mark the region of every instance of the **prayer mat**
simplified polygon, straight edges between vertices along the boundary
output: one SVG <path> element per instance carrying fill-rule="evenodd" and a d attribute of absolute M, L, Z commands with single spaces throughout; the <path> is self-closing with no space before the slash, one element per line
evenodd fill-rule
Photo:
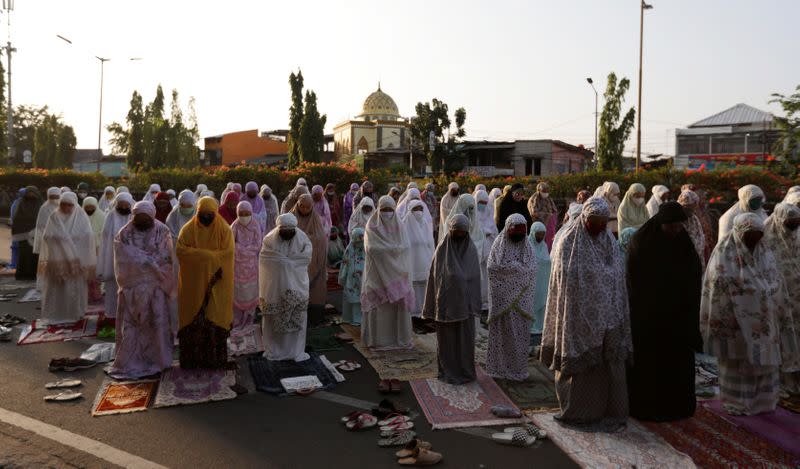
<path fill-rule="evenodd" d="M 524 420 L 520 418 L 499 418 L 490 412 L 493 406 L 500 405 L 516 409 L 515 405 L 502 391 L 497 385 L 480 367 L 476 367 L 477 378 L 474 382 L 462 385 L 453 385 L 442 382 L 435 378 L 411 381 L 410 385 L 428 421 L 434 430 L 483 426 L 518 424 Z"/>
<path fill-rule="evenodd" d="M 315 352 L 325 352 L 342 350 L 342 346 L 339 340 L 336 339 L 335 334 L 341 331 L 339 327 L 333 326 L 327 326 L 323 327 L 308 328 L 307 332 L 306 345 L 308 351 L 309 349 Z"/>
<path fill-rule="evenodd" d="M 35 302 L 41 301 L 41 293 L 34 288 L 27 291 L 18 301 L 18 303 Z"/>
<path fill-rule="evenodd" d="M 800 465 L 800 416 L 777 406 L 776 411 L 750 416 L 734 416 L 727 413 L 724 409 L 721 400 L 704 401 L 704 406 L 724 419 L 768 441 L 794 456 Z"/>
<path fill-rule="evenodd" d="M 529 378 L 523 382 L 497 379 L 495 380 L 507 395 L 521 410 L 533 413 L 542 412 L 549 412 L 555 409 L 559 409 L 559 402 L 555 392 L 553 372 L 548 369 L 544 364 L 535 359 L 529 359 L 528 364 Z"/>
<path fill-rule="evenodd" d="M 264 351 L 261 326 L 260 324 L 252 324 L 242 328 L 232 330 L 227 340 L 228 349 L 230 357 L 259 353 Z"/>
<path fill-rule="evenodd" d="M 316 376 L 322 384 L 321 390 L 330 390 L 337 384 L 336 378 L 330 371 L 319 355 L 312 353 L 310 359 L 300 362 L 290 360 L 276 361 L 268 360 L 262 356 L 248 356 L 248 364 L 257 390 L 264 392 L 281 396 L 289 395 L 281 384 L 282 379 L 306 376 Z"/>
<path fill-rule="evenodd" d="M 154 404 L 155 408 L 180 405 L 199 404 L 199 403 L 234 399 L 238 395 L 229 387 L 236 384 L 235 370 L 182 369 L 176 360 L 171 368 L 162 372 Z"/>
<path fill-rule="evenodd" d="M 339 273 L 339 269 L 333 269 L 328 267 L 327 270 L 328 277 L 327 278 L 327 292 L 340 291 L 344 289 L 338 282 Z"/>
<path fill-rule="evenodd" d="M 361 334 L 360 327 L 347 324 L 341 324 L 342 329 L 353 338 L 353 345 L 369 362 L 381 379 L 397 379 L 403 381 L 409 381 L 417 379 L 434 378 L 438 376 L 437 343 L 435 334 L 413 335 L 414 347 L 407 350 L 374 351 L 364 346 L 361 340 Z"/>
<path fill-rule="evenodd" d="M 662 437 L 677 450 L 689 455 L 698 467 L 707 468 L 795 468 L 795 457 L 769 442 L 746 431 L 709 410 L 702 405 L 698 405 L 695 415 L 691 418 L 670 422 L 640 422 L 645 426 Z"/>
<path fill-rule="evenodd" d="M 104 315 L 105 311 L 103 302 L 98 304 L 91 304 L 87 306 L 86 315 L 86 316 L 95 315 Z"/>
<path fill-rule="evenodd" d="M 54 322 L 43 319 L 35 319 L 28 325 L 23 328 L 17 344 L 22 345 L 67 341 L 90 337 L 95 337 L 97 334 L 100 316 L 92 315 L 88 315 L 78 321 L 70 322 Z"/>
<path fill-rule="evenodd" d="M 633 420 L 628 420 L 627 426 L 621 431 L 613 433 L 579 431 L 572 427 L 563 426 L 552 417 L 558 413 L 539 413 L 530 415 L 532 421 L 540 428 L 546 431 L 549 439 L 579 465 L 585 468 L 607 467 L 676 468 L 694 468 L 695 465 L 690 457 L 674 449 L 664 439 L 650 431 L 641 424 Z"/>
<path fill-rule="evenodd" d="M 780 406 L 795 413 L 800 413 L 800 395 L 794 395 L 785 398 L 781 398 L 779 402 Z"/>
<path fill-rule="evenodd" d="M 157 384 L 157 380 L 124 381 L 113 381 L 107 378 L 101 385 L 92 408 L 92 416 L 98 416 L 127 413 L 142 411 L 146 410 L 152 398 Z"/>

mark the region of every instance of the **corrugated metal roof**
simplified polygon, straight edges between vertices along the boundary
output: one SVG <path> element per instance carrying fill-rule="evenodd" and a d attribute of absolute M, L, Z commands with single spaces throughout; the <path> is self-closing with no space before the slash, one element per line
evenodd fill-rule
<path fill-rule="evenodd" d="M 744 103 L 739 103 L 731 108 L 691 124 L 688 128 L 699 127 L 725 126 L 751 124 L 758 123 L 771 122 L 773 117 L 770 113 L 757 109 Z"/>

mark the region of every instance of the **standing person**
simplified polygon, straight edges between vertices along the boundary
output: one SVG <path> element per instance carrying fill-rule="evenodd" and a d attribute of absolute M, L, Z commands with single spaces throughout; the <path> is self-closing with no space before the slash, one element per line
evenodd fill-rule
<path fill-rule="evenodd" d="M 564 217 L 563 223 L 566 224 L 570 219 L 570 211 L 575 207 L 579 207 L 576 214 L 580 215 L 583 203 L 593 195 L 587 190 L 584 189 L 579 191 L 576 195 L 576 200 L 569 205 Z"/>
<path fill-rule="evenodd" d="M 703 270 L 705 269 L 706 260 L 705 257 L 705 236 L 703 228 L 697 214 L 699 203 L 699 198 L 697 194 L 690 190 L 683 190 L 678 198 L 678 202 L 683 208 L 687 215 L 687 219 L 683 223 L 684 228 L 692 241 L 701 263 Z"/>
<path fill-rule="evenodd" d="M 236 208 L 239 202 L 239 196 L 236 192 L 231 190 L 224 196 L 222 204 L 219 208 L 219 214 L 224 221 L 230 225 L 236 220 Z"/>
<path fill-rule="evenodd" d="M 800 225 L 800 208 L 790 203 L 780 203 L 775 206 L 773 214 L 766 220 L 764 234 L 764 243 L 774 254 L 778 268 L 782 275 L 788 297 L 787 306 L 789 310 L 785 317 L 785 323 L 793 325 L 795 342 L 800 343 L 800 288 L 796 288 L 800 283 L 800 238 L 797 230 Z M 795 395 L 800 394 L 800 357 L 797 353 L 793 356 L 782 356 L 781 387 L 784 392 Z M 789 347 L 784 347 L 782 351 L 789 351 Z"/>
<path fill-rule="evenodd" d="M 11 218 L 11 229 L 12 241 L 17 243 L 18 251 L 15 276 L 15 280 L 35 280 L 38 262 L 38 258 L 33 249 L 39 212 L 42 208 L 42 198 L 37 188 L 33 186 L 27 186 L 23 197 L 17 206 Z"/>
<path fill-rule="evenodd" d="M 10 248 L 11 250 L 11 260 L 7 268 L 16 269 L 19 252 L 19 243 L 15 240 L 12 239 Z M 23 198 L 25 193 L 25 188 L 20 188 L 18 191 L 17 196 L 11 204 L 9 214 L 12 221 L 16 212 L 17 207 Z"/>
<path fill-rule="evenodd" d="M 495 224 L 499 226 L 498 231 L 502 231 L 502 227 L 499 223 L 500 206 L 504 200 L 511 192 L 512 185 L 505 185 L 502 190 L 500 194 L 495 197 L 493 206 L 494 210 L 494 220 Z"/>
<path fill-rule="evenodd" d="M 171 197 L 167 192 L 159 192 L 156 197 L 153 203 L 156 209 L 156 219 L 161 222 L 165 223 L 167 217 L 172 210 Z"/>
<path fill-rule="evenodd" d="M 168 189 L 166 192 L 169 201 L 171 206 L 171 208 L 177 205 L 178 203 L 176 199 L 176 193 L 174 189 Z"/>
<path fill-rule="evenodd" d="M 114 240 L 118 232 L 131 220 L 131 208 L 134 203 L 132 196 L 125 191 L 116 196 L 111 209 L 107 215 L 103 227 L 97 265 L 97 279 L 104 284 L 105 297 L 104 295 L 105 317 L 116 318 L 118 286 L 115 275 L 113 263 L 114 259 Z"/>
<path fill-rule="evenodd" d="M 545 225 L 547 230 L 545 239 L 548 249 L 552 249 L 552 243 L 558 222 L 558 212 L 554 201 L 550 198 L 549 189 L 549 185 L 545 182 L 539 182 L 536 187 L 536 192 L 532 195 L 528 201 L 527 207 L 530 215 L 533 222 L 539 221 Z"/>
<path fill-rule="evenodd" d="M 362 321 L 361 306 L 361 295 L 364 269 L 365 265 L 364 234 L 364 229 L 359 227 L 354 229 L 350 234 L 350 243 L 346 247 L 339 273 L 338 283 L 343 287 L 342 304 L 342 321 L 349 324 L 360 326 Z"/>
<path fill-rule="evenodd" d="M 313 250 L 311 242 L 303 231 L 297 229 L 297 220 L 293 214 L 287 213 L 279 216 L 276 221 L 276 227 L 264 238 L 259 257 L 259 287 L 260 307 L 263 313 L 262 326 L 265 345 L 264 357 L 270 360 L 286 360 L 303 361 L 310 358 L 305 351 L 309 286 L 308 270 Z"/>
<path fill-rule="evenodd" d="M 83 201 L 82 207 L 89 218 L 91 227 L 95 237 L 95 244 L 96 254 L 98 257 L 102 246 L 102 231 L 105 223 L 106 213 L 99 209 L 99 205 L 97 201 L 94 197 L 86 197 Z M 95 275 L 88 280 L 89 303 L 99 303 L 103 298 L 99 282 Z"/>
<path fill-rule="evenodd" d="M 412 181 L 407 184 L 406 190 L 401 194 L 399 199 L 397 203 L 398 210 L 400 206 L 406 199 L 410 194 L 411 189 L 417 190 L 417 195 L 419 199 L 420 192 L 417 183 Z"/>
<path fill-rule="evenodd" d="M 33 248 L 32 252 L 37 255 L 40 253 L 41 241 L 48 221 L 51 214 L 59 208 L 59 203 L 61 192 L 58 187 L 51 187 L 46 191 L 47 199 L 45 203 L 41 205 L 36 219 L 36 225 L 33 240 Z"/>
<path fill-rule="evenodd" d="M 326 233 L 329 233 L 332 222 L 331 211 L 328 203 L 324 196 L 324 189 L 319 185 L 313 186 L 311 194 L 313 203 L 313 210 L 318 216 Z"/>
<path fill-rule="evenodd" d="M 411 311 L 411 317 L 420 317 L 422 313 L 427 281 L 431 268 L 431 264 L 434 254 L 435 245 L 432 235 L 432 221 L 430 215 L 426 213 L 424 204 L 419 200 L 412 200 L 408 205 L 409 209 L 402 219 L 402 225 L 406 231 L 410 246 L 409 254 L 411 263 L 410 272 L 410 278 L 415 296 L 415 306 Z"/>
<path fill-rule="evenodd" d="M 301 196 L 305 194 L 310 194 L 306 186 L 300 185 L 294 187 L 283 201 L 281 205 L 281 213 L 287 213 L 291 211 L 294 207 Z"/>
<path fill-rule="evenodd" d="M 443 195 L 439 203 L 439 226 L 446 227 L 446 220 L 459 197 L 459 185 L 452 181 L 448 186 L 447 194 Z M 440 232 L 438 238 L 439 240 L 443 239 L 445 233 L 447 230 L 446 228 Z"/>
<path fill-rule="evenodd" d="M 61 194 L 59 208 L 50 217 L 43 235 L 38 267 L 37 283 L 42 294 L 41 306 L 43 318 L 51 320 L 76 321 L 85 315 L 88 303 L 87 281 L 94 276 L 97 260 L 93 233 L 88 217 L 79 206 L 76 194 L 69 192 Z"/>
<path fill-rule="evenodd" d="M 147 201 L 154 202 L 159 192 L 161 192 L 161 188 L 159 184 L 151 184 L 147 192 L 143 198 L 142 201 Z"/>
<path fill-rule="evenodd" d="M 372 199 L 375 203 L 375 198 L 373 184 L 369 181 L 364 181 L 361 186 L 358 192 L 354 197 L 353 202 L 354 207 L 358 206 L 362 199 L 366 197 Z"/>
<path fill-rule="evenodd" d="M 195 211 L 195 207 L 196 197 L 194 193 L 188 190 L 183 190 L 178 196 L 178 204 L 171 211 L 166 220 L 166 226 L 170 229 L 173 239 L 177 239 L 183 226 L 193 218 Z"/>
<path fill-rule="evenodd" d="M 579 223 L 583 208 L 582 204 L 575 203 L 571 203 L 567 211 L 566 218 L 562 226 L 557 232 L 554 238 L 553 249 L 554 250 L 556 245 L 560 240 L 572 224 Z"/>
<path fill-rule="evenodd" d="M 115 188 L 112 186 L 108 186 L 104 188 L 104 193 L 102 197 L 99 202 L 99 209 L 106 213 L 111 209 L 111 205 L 116 195 Z"/>
<path fill-rule="evenodd" d="M 429 212 L 432 216 L 432 223 L 434 239 L 438 239 L 438 228 L 440 220 L 439 213 L 439 203 L 435 193 L 435 185 L 431 183 L 426 184 L 425 190 L 421 194 L 421 199 L 425 204 Z"/>
<path fill-rule="evenodd" d="M 617 211 L 618 225 L 619 233 L 629 227 L 637 229 L 641 227 L 650 217 L 648 210 L 645 204 L 646 189 L 645 186 L 639 183 L 634 183 L 628 189 Z"/>
<path fill-rule="evenodd" d="M 206 184 L 197 184 L 196 189 L 194 193 L 196 198 L 198 199 L 203 196 L 202 195 L 203 192 L 208 191 L 208 188 Z"/>
<path fill-rule="evenodd" d="M 733 221 L 733 229 L 719 241 L 709 262 L 704 279 L 700 313 L 700 325 L 706 353 L 716 356 L 719 362 L 719 381 L 723 406 L 728 413 L 735 415 L 752 415 L 776 410 L 780 385 L 779 371 L 782 363 L 781 348 L 797 351 L 795 339 L 789 342 L 789 334 L 784 335 L 783 322 L 791 309 L 786 296 L 786 288 L 773 252 L 761 243 L 764 231 L 764 223 L 759 213 L 747 212 L 737 215 Z"/>
<path fill-rule="evenodd" d="M 187 369 L 201 368 L 210 369 L 221 369 L 227 364 L 227 340 L 232 323 L 233 309 L 235 245 L 230 227 L 218 213 L 219 208 L 215 199 L 203 196 L 198 202 L 196 216 L 180 230 L 176 252 L 180 266 L 178 292 L 179 320 L 180 367 Z"/>
<path fill-rule="evenodd" d="M 394 203 L 398 204 L 399 203 L 399 199 L 401 194 L 401 189 L 396 186 L 394 186 L 389 189 L 388 195 L 396 202 Z"/>
<path fill-rule="evenodd" d="M 406 217 L 405 216 L 408 210 L 410 202 L 414 200 L 420 200 L 421 196 L 419 190 L 415 188 L 411 188 L 405 193 L 404 193 L 400 201 L 397 206 L 397 213 L 401 220 Z M 427 210 L 427 206 L 425 206 L 425 210 Z"/>
<path fill-rule="evenodd" d="M 470 194 L 462 194 L 452 209 L 448 219 L 453 217 L 458 214 L 462 214 L 466 216 L 470 222 L 469 231 L 470 238 L 475 245 L 477 252 L 482 252 L 485 241 L 485 234 L 478 220 L 475 198 Z M 447 234 L 440 231 L 440 235 Z"/>
<path fill-rule="evenodd" d="M 497 237 L 498 233 L 490 208 L 489 196 L 485 190 L 477 190 L 474 195 L 476 202 L 478 223 L 484 235 L 484 239 L 479 254 L 481 274 L 481 286 L 482 310 L 487 311 L 489 307 L 488 284 L 488 275 L 487 264 L 489 255 L 494 241 Z"/>
<path fill-rule="evenodd" d="M 269 233 L 276 225 L 276 220 L 279 213 L 279 205 L 277 199 L 268 185 L 262 185 L 260 194 L 263 201 L 264 201 L 265 217 L 264 233 Z"/>
<path fill-rule="evenodd" d="M 351 233 L 356 228 L 366 228 L 367 223 L 375 211 L 375 206 L 373 201 L 370 197 L 365 197 L 358 204 L 352 214 L 348 224 L 348 229 Z"/>
<path fill-rule="evenodd" d="M 263 233 L 261 227 L 254 218 L 251 204 L 245 200 L 237 205 L 237 218 L 231 226 L 235 246 L 234 265 L 233 323 L 231 328 L 239 329 L 252 324 L 255 316 L 255 309 L 259 302 L 258 255 L 262 247 Z"/>
<path fill-rule="evenodd" d="M 221 196 L 221 200 L 224 201 L 226 197 L 229 192 L 232 192 L 233 188 L 233 182 L 228 182 L 226 185 L 225 189 L 222 191 Z"/>
<path fill-rule="evenodd" d="M 506 220 L 506 224 L 491 249 L 488 265 L 490 287 L 489 336 L 486 372 L 492 377 L 517 381 L 523 381 L 528 378 L 528 361 L 531 325 L 533 317 L 535 292 L 538 266 L 535 257 L 533 248 L 527 240 L 527 223 L 521 214 L 512 214 Z"/>
<path fill-rule="evenodd" d="M 396 215 L 394 200 L 388 196 L 384 196 L 379 199 L 378 208 L 379 212 L 370 218 L 365 230 L 365 259 L 364 280 L 361 297 L 362 313 L 362 343 L 368 347 L 381 350 L 400 349 L 413 348 L 410 310 L 414 308 L 415 300 L 410 278 L 410 269 L 409 254 L 410 245 L 406 232 L 402 229 Z"/>
<path fill-rule="evenodd" d="M 766 220 L 767 216 L 766 212 L 763 207 L 766 200 L 763 192 L 758 186 L 752 185 L 745 185 L 738 190 L 738 202 L 728 209 L 719 220 L 718 239 L 720 243 L 731 231 L 733 227 L 733 221 L 739 214 L 746 213 L 755 213 L 762 223 Z"/>
<path fill-rule="evenodd" d="M 266 212 L 264 202 L 259 193 L 259 188 L 257 183 L 253 181 L 249 181 L 245 186 L 245 191 L 239 201 L 247 201 L 252 207 L 252 216 L 256 224 L 258 224 L 262 231 L 262 233 L 266 233 L 265 229 L 266 223 Z"/>
<path fill-rule="evenodd" d="M 602 184 L 602 196 L 609 206 L 610 211 L 610 215 L 608 223 L 608 228 L 616 238 L 618 235 L 618 223 L 617 216 L 620 203 L 620 190 L 617 183 L 607 181 Z"/>
<path fill-rule="evenodd" d="M 349 190 L 344 196 L 343 201 L 343 216 L 341 222 L 344 229 L 347 230 L 347 226 L 349 222 L 351 216 L 355 207 L 354 203 L 354 199 L 357 194 L 360 186 L 356 183 L 351 183 Z M 349 232 L 346 234 L 349 235 Z"/>
<path fill-rule="evenodd" d="M 610 210 L 604 198 L 592 197 L 585 201 L 580 219 L 566 231 L 551 255 L 553 261 L 540 356 L 543 363 L 555 372 L 556 391 L 562 412 L 555 418 L 565 424 L 578 425 L 599 424 L 602 429 L 616 430 L 625 424 L 628 414 L 628 398 L 625 377 L 625 363 L 632 351 L 628 301 L 621 253 L 616 240 L 607 228 Z"/>
<path fill-rule="evenodd" d="M 678 202 L 667 202 L 661 205 L 658 213 L 637 230 L 630 243 L 627 261 L 627 280 L 634 359 L 627 371 L 629 402 L 631 415 L 641 420 L 666 421 L 691 417 L 696 409 L 695 386 L 695 353 L 703 351 L 699 327 L 699 314 L 702 282 L 702 269 L 699 256 L 684 226 L 688 217 Z"/>
<path fill-rule="evenodd" d="M 133 219 L 116 234 L 114 242 L 114 268 L 119 287 L 115 342 L 116 354 L 108 374 L 115 379 L 136 379 L 153 375 L 171 367 L 174 341 L 170 312 L 170 301 L 175 292 L 174 251 L 170 231 L 164 224 L 155 219 L 156 209 L 151 202 L 137 202 L 132 209 Z"/>
<path fill-rule="evenodd" d="M 333 183 L 328 183 L 325 188 L 324 198 L 329 207 L 331 219 L 331 226 L 341 229 L 342 227 L 342 207 L 340 199 L 336 193 L 335 186 Z"/>
<path fill-rule="evenodd" d="M 441 243 L 437 247 L 428 279 L 423 312 L 424 318 L 436 321 L 436 329 L 438 344 L 438 380 L 459 386 L 476 380 L 475 362 L 474 358 L 476 317 L 481 314 L 479 255 L 469 237 L 469 221 L 466 216 L 458 214 L 448 219 L 448 230 Z"/>
<path fill-rule="evenodd" d="M 627 266 L 627 261 L 628 257 L 629 247 L 634 235 L 637 231 L 637 229 L 632 227 L 628 227 L 620 231 L 618 241 L 625 265 Z"/>
<path fill-rule="evenodd" d="M 297 220 L 297 228 L 305 233 L 311 243 L 313 250 L 311 260 L 308 266 L 308 277 L 310 286 L 308 304 L 309 312 L 308 316 L 309 324 L 313 326 L 321 323 L 324 319 L 324 309 L 327 293 L 327 249 L 329 237 L 329 232 L 324 226 L 319 216 L 314 210 L 314 203 L 311 195 L 303 194 L 291 212 Z"/>
<path fill-rule="evenodd" d="M 528 240 L 532 247 L 537 268 L 534 295 L 533 321 L 531 327 L 531 332 L 534 346 L 538 346 L 541 342 L 541 338 L 543 329 L 545 312 L 549 287 L 549 283 L 552 263 L 549 251 L 545 242 L 546 228 L 542 222 L 534 222 L 529 235 Z"/>
<path fill-rule="evenodd" d="M 327 267 L 333 269 L 339 270 L 344 255 L 345 247 L 342 237 L 337 227 L 331 227 L 330 229 L 327 253 Z"/>
<path fill-rule="evenodd" d="M 82 208 L 83 201 L 89 196 L 90 186 L 87 182 L 81 182 L 77 185 L 76 194 L 80 205 Z"/>
<path fill-rule="evenodd" d="M 532 222 L 525 200 L 525 196 L 524 185 L 517 183 L 511 187 L 506 195 L 502 199 L 497 211 L 496 221 L 498 231 L 502 231 L 505 226 L 505 220 L 511 215 L 515 213 L 521 214 L 526 220 L 527 226 L 530 227 Z"/>
<path fill-rule="evenodd" d="M 660 185 L 656 185 L 651 188 L 652 195 L 647 203 L 646 207 L 649 215 L 651 217 L 655 216 L 658 212 L 660 205 L 668 201 L 669 197 L 669 190 L 666 186 Z"/>

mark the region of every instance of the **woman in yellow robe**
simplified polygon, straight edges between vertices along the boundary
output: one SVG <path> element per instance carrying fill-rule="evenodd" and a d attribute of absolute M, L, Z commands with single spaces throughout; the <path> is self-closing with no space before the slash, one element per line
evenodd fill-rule
<path fill-rule="evenodd" d="M 179 327 L 180 363 L 182 368 L 201 368 L 216 369 L 223 368 L 227 362 L 227 339 L 232 323 L 234 256 L 234 241 L 229 225 L 218 214 L 218 202 L 210 197 L 202 197 L 198 202 L 196 215 L 182 227 L 177 240 L 177 255 L 180 267 L 178 294 L 179 306 Z"/>

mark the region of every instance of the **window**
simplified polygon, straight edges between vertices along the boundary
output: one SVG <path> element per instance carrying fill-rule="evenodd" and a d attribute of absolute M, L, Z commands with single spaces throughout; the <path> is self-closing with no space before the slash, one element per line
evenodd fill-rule
<path fill-rule="evenodd" d="M 534 164 L 533 173 L 534 176 L 541 176 L 541 164 L 542 160 L 539 158 L 537 158 L 533 160 Z"/>
<path fill-rule="evenodd" d="M 708 136 L 678 136 L 678 146 L 677 153 L 682 155 L 693 154 L 707 154 L 709 149 L 708 142 Z"/>
<path fill-rule="evenodd" d="M 367 153 L 369 150 L 367 140 L 362 136 L 358 142 L 357 147 L 357 153 L 360 154 Z"/>

